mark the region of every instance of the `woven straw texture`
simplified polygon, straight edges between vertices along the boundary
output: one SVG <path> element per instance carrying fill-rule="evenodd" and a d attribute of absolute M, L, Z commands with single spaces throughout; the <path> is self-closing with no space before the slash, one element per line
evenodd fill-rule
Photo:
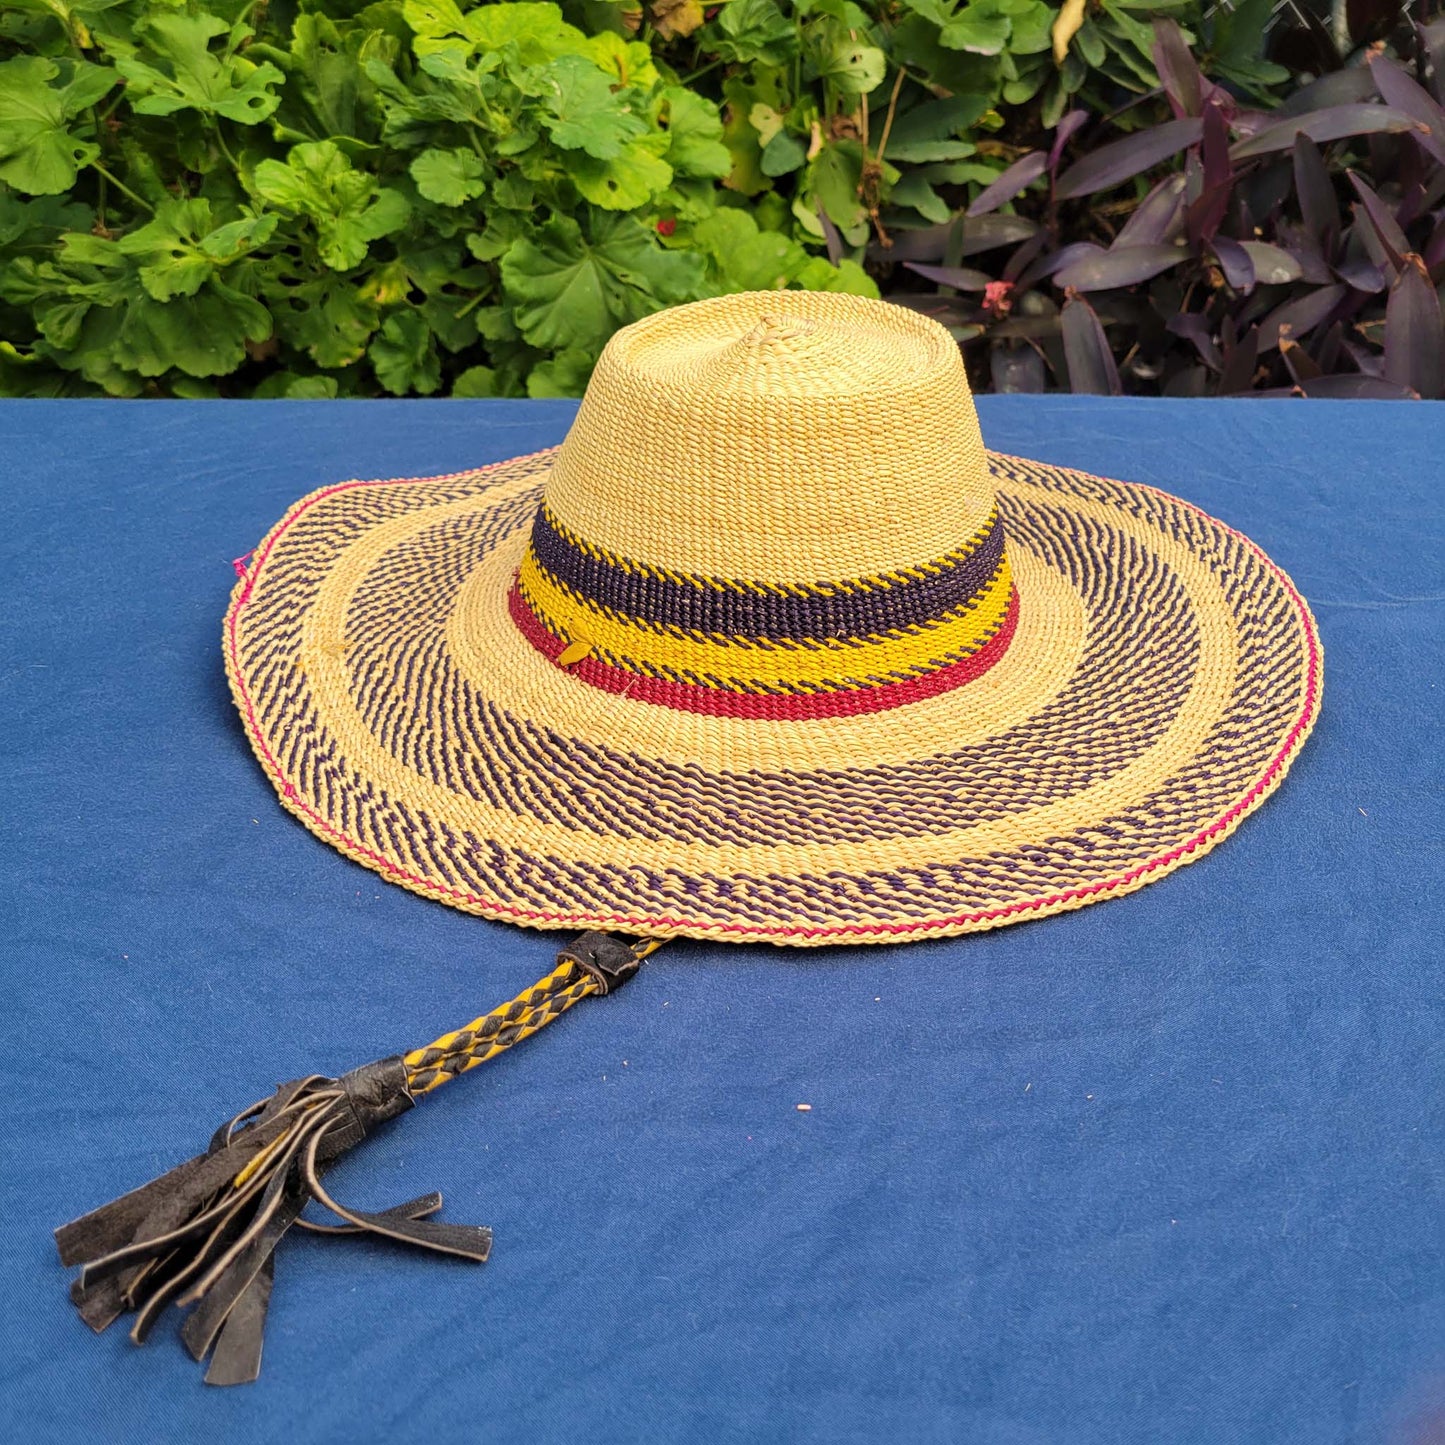
<path fill-rule="evenodd" d="M 846 297 L 771 292 L 699 303 L 643 320 L 612 339 L 563 447 L 460 475 L 333 485 L 298 502 L 255 551 L 234 592 L 223 643 L 233 691 L 255 750 L 287 808 L 327 842 L 397 883 L 467 911 L 542 928 L 593 927 L 799 945 L 891 941 L 980 930 L 1126 893 L 1194 859 L 1232 832 L 1279 784 L 1318 714 L 1323 674 L 1315 622 L 1288 578 L 1249 540 L 1166 493 L 985 452 L 954 341 L 939 326 L 902 309 Z"/>

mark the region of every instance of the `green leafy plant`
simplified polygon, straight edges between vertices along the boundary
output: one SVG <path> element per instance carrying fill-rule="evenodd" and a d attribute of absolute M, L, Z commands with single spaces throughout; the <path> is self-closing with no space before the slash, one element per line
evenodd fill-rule
<path fill-rule="evenodd" d="M 1148 17 L 1164 11 L 1183 22 L 1209 76 L 1266 105 L 1285 73 L 1263 59 L 1266 0 L 1248 0 L 1206 22 L 1197 0 L 841 0 L 582 0 L 465 4 L 447 0 L 14 0 L 0 14 L 0 392 L 17 395 L 569 395 L 579 393 L 602 346 L 617 327 L 664 306 L 730 290 L 794 287 L 875 293 L 895 237 L 951 221 L 1029 151 L 1014 140 L 1092 109 L 1126 132 L 1157 119 L 1161 104 Z"/>
<path fill-rule="evenodd" d="M 589 37 L 551 4 L 496 4 L 464 12 L 449 0 L 383 0 L 345 15 L 303 10 L 256 25 L 256 10 L 148 11 L 136 0 L 71 8 L 40 0 L 6 28 L 34 52 L 0 60 L 0 385 L 11 394 L 211 395 L 564 394 L 578 391 L 611 331 L 658 308 L 747 284 L 876 290 L 855 261 L 834 265 L 780 232 L 764 232 L 720 184 L 732 166 L 717 106 L 654 64 L 649 46 L 605 30 Z"/>

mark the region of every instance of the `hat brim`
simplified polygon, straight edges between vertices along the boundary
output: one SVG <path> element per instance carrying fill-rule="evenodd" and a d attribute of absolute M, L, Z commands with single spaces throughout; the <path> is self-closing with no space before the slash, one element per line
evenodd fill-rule
<path fill-rule="evenodd" d="M 1153 489 L 990 453 L 1018 596 L 1016 627 L 1004 656 L 965 686 L 876 713 L 795 721 L 705 715 L 595 688 L 545 657 L 516 626 L 507 599 L 553 453 L 545 452 L 456 475 L 331 485 L 299 501 L 256 549 L 235 588 L 224 631 L 226 670 L 249 737 L 284 806 L 321 838 L 391 881 L 465 911 L 542 929 L 587 927 L 797 945 L 897 941 L 983 930 L 1128 893 L 1193 860 L 1230 834 L 1280 783 L 1318 715 L 1323 677 L 1317 627 L 1291 580 L 1252 542 L 1185 502 Z"/>

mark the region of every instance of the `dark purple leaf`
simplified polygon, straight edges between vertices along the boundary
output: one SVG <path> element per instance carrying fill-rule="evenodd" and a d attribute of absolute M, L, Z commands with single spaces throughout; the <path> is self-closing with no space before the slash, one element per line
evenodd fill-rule
<path fill-rule="evenodd" d="M 1177 118 L 1201 116 L 1203 100 L 1203 77 L 1178 25 L 1172 20 L 1157 17 L 1153 23 L 1154 35 L 1151 50 L 1157 72 L 1166 95 Z"/>
<path fill-rule="evenodd" d="M 1438 280 L 1437 269 L 1445 264 L 1445 217 L 1441 217 L 1421 254 L 1423 261 L 1432 274 L 1432 278 Z"/>
<path fill-rule="evenodd" d="M 817 216 L 824 234 L 826 249 L 829 261 L 836 266 L 845 254 L 845 243 L 836 225 L 828 215 L 821 203 L 817 208 Z"/>
<path fill-rule="evenodd" d="M 1165 123 L 1109 143 L 1090 153 L 1068 170 L 1058 181 L 1055 194 L 1059 200 L 1092 194 L 1119 184 L 1147 170 L 1199 141 L 1203 128 L 1203 121 L 1197 117 Z"/>
<path fill-rule="evenodd" d="M 1302 218 L 1314 241 L 1325 256 L 1333 254 L 1340 230 L 1340 212 L 1332 180 L 1318 148 L 1306 134 L 1296 134 L 1293 146 L 1293 172 Z"/>
<path fill-rule="evenodd" d="M 1220 106 L 1212 101 L 1204 108 L 1203 131 L 1199 153 L 1202 164 L 1202 188 L 1196 200 L 1190 204 L 1186 213 L 1186 228 L 1191 244 L 1197 248 L 1212 238 L 1223 220 L 1229 204 L 1233 175 L 1230 159 L 1228 125 Z"/>
<path fill-rule="evenodd" d="M 1011 200 L 1047 169 L 1047 157 L 1043 151 L 1033 151 L 1021 158 L 1006 169 L 975 198 L 965 214 L 971 218 L 984 215 Z"/>
<path fill-rule="evenodd" d="M 1351 254 L 1357 254 L 1362 249 L 1370 262 L 1384 274 L 1387 282 L 1392 281 L 1398 270 L 1375 228 L 1359 202 L 1351 204 L 1352 225 L 1348 234 L 1348 243 Z"/>
<path fill-rule="evenodd" d="M 964 325 L 973 324 L 979 314 L 979 305 L 960 296 L 941 294 L 932 295 L 916 293 L 895 293 L 887 298 L 890 304 L 894 304 L 930 317 L 950 329 Z"/>
<path fill-rule="evenodd" d="M 1248 294 L 1256 284 L 1253 262 L 1249 254 L 1239 242 L 1229 237 L 1216 234 L 1212 243 L 1213 251 L 1228 284 L 1236 291 Z"/>
<path fill-rule="evenodd" d="M 981 292 L 995 279 L 989 275 L 976 269 L 957 267 L 942 267 L 914 262 L 905 262 L 906 268 L 941 286 L 969 292 Z"/>
<path fill-rule="evenodd" d="M 1071 390 L 1074 394 L 1122 395 L 1122 388 L 1116 365 L 1101 323 L 1087 301 L 1080 297 L 1071 297 L 1062 309 L 1062 337 Z"/>
<path fill-rule="evenodd" d="M 1280 350 L 1286 366 L 1295 382 L 1299 384 L 1319 378 L 1323 374 L 1320 367 L 1299 343 L 1286 339 L 1281 342 Z"/>
<path fill-rule="evenodd" d="M 1051 173 L 1055 172 L 1065 146 L 1072 137 L 1089 118 L 1089 112 L 1084 109 L 1074 109 L 1063 115 L 1055 129 L 1054 139 L 1049 152 L 1048 167 Z"/>
<path fill-rule="evenodd" d="M 1241 228 L 1234 234 L 1247 236 L 1254 234 L 1255 217 L 1264 225 L 1272 217 L 1281 211 L 1286 201 L 1293 193 L 1293 177 L 1292 166 L 1288 158 L 1282 156 L 1273 162 L 1257 165 L 1248 169 L 1237 188 L 1240 198 L 1241 210 L 1247 208 L 1249 217 L 1240 216 Z"/>
<path fill-rule="evenodd" d="M 1060 269 L 1085 256 L 1103 254 L 1103 248 L 1091 242 L 1075 242 L 1064 246 L 1030 265 L 1019 278 L 1017 284 L 1021 290 L 1027 289 L 1041 280 L 1050 277 Z"/>
<path fill-rule="evenodd" d="M 1298 341 L 1327 319 L 1346 294 L 1347 287 L 1336 284 L 1288 301 L 1273 310 L 1259 325 L 1259 351 L 1264 352 L 1279 346 L 1281 339 Z"/>
<path fill-rule="evenodd" d="M 1303 87 L 1288 98 L 1279 108 L 1277 114 L 1285 116 L 1301 116 L 1327 108 L 1366 101 L 1374 98 L 1376 87 L 1367 69 L 1357 66 L 1346 69 L 1336 69 Z"/>
<path fill-rule="evenodd" d="M 1271 243 L 1255 241 L 1239 243 L 1250 257 L 1257 282 L 1266 285 L 1284 284 L 1301 278 L 1302 272 L 1301 264 L 1284 249 Z"/>
<path fill-rule="evenodd" d="M 1128 217 L 1112 244 L 1112 248 L 1134 245 L 1156 245 L 1171 241 L 1181 232 L 1182 200 L 1186 180 L 1182 173 L 1173 173 L 1160 181 Z"/>
<path fill-rule="evenodd" d="M 1439 162 L 1445 165 L 1445 111 L 1426 90 L 1389 59 L 1382 56 L 1371 61 L 1370 71 L 1382 98 L 1386 104 L 1414 118 L 1427 128 L 1427 133 L 1417 134 L 1417 141 Z"/>
<path fill-rule="evenodd" d="M 1421 51 L 1423 72 L 1421 77 L 1429 81 L 1434 97 L 1438 101 L 1445 105 L 1445 20 L 1439 19 L 1427 25 L 1420 25 L 1417 21 L 1415 28 Z"/>
<path fill-rule="evenodd" d="M 1207 318 L 1202 313 L 1184 312 L 1171 317 L 1166 324 L 1166 330 L 1191 342 L 1195 347 L 1200 357 L 1209 368 L 1217 372 L 1222 368 L 1223 362 L 1219 348 L 1213 337 Z"/>
<path fill-rule="evenodd" d="M 1306 396 L 1315 399 L 1352 400 L 1393 400 L 1406 401 L 1416 399 L 1416 394 L 1411 390 L 1395 383 L 1364 375 L 1337 374 L 1318 378 L 1301 387 Z"/>
<path fill-rule="evenodd" d="M 1351 169 L 1347 174 L 1360 198 L 1361 204 L 1393 270 L 1397 273 L 1404 262 L 1404 256 L 1411 248 L 1393 213 L 1373 189 Z"/>
<path fill-rule="evenodd" d="M 891 229 L 892 246 L 887 248 L 875 244 L 870 249 L 870 259 L 899 262 L 914 260 L 934 262 L 943 260 L 953 222 L 945 222 L 915 229 Z"/>
<path fill-rule="evenodd" d="M 1083 291 L 1105 290 L 1134 285 L 1150 279 L 1188 259 L 1190 254 L 1182 247 L 1154 245 L 1143 245 L 1111 249 L 1093 256 L 1082 257 L 1057 271 L 1053 278 L 1055 285 Z"/>
<path fill-rule="evenodd" d="M 1380 266 L 1368 261 L 1362 256 L 1348 256 L 1335 263 L 1335 274 L 1357 290 L 1362 290 L 1372 296 L 1389 285 L 1389 281 Z"/>
<path fill-rule="evenodd" d="M 842 234 L 836 225 L 832 224 L 832 217 L 819 204 L 818 211 L 818 223 L 822 225 L 822 237 L 828 247 L 828 259 L 836 266 L 841 261 L 845 248 L 842 242 Z"/>
<path fill-rule="evenodd" d="M 1383 378 L 1383 357 L 1369 350 L 1369 348 L 1353 338 L 1347 335 L 1342 338 L 1342 346 L 1362 374 L 1374 378 Z"/>
<path fill-rule="evenodd" d="M 1445 388 L 1445 325 L 1442 321 L 1439 297 L 1419 266 L 1413 262 L 1404 266 L 1391 288 L 1386 309 L 1384 355 L 1384 374 L 1386 379 L 1409 388 L 1425 399 L 1438 399 Z"/>
<path fill-rule="evenodd" d="M 1313 285 L 1328 285 L 1334 279 L 1332 271 L 1318 249 L 1314 237 L 1305 228 L 1281 221 L 1276 226 L 1276 243 L 1298 263 L 1301 269 L 1301 279 Z"/>
<path fill-rule="evenodd" d="M 963 226 L 960 256 L 966 256 L 1021 242 L 1030 238 L 1040 229 L 1037 223 L 1022 216 L 991 214 L 966 219 Z"/>
<path fill-rule="evenodd" d="M 1046 372 L 1042 357 L 1031 345 L 996 345 L 991 349 L 990 358 L 991 375 L 995 392 L 1007 394 L 1040 393 L 1046 389 Z"/>
<path fill-rule="evenodd" d="M 1049 240 L 1047 231 L 1040 230 L 1035 236 L 1024 242 L 1011 254 L 1003 270 L 1002 279 L 1014 284 L 1045 248 Z"/>
<path fill-rule="evenodd" d="M 991 328 L 990 336 L 998 338 L 1023 339 L 1046 339 L 1059 336 L 1062 324 L 1058 314 L 1051 313 L 1042 315 L 1013 316 Z"/>
<path fill-rule="evenodd" d="M 1416 129 L 1419 124 L 1403 112 L 1387 106 L 1370 104 L 1346 104 L 1293 117 L 1235 145 L 1231 153 L 1235 161 L 1273 152 L 1292 149 L 1296 135 L 1303 133 L 1316 142 L 1330 141 L 1352 136 L 1379 133 L 1395 133 Z"/>
<path fill-rule="evenodd" d="M 1236 339 L 1234 320 L 1227 317 L 1221 330 L 1221 341 L 1224 363 L 1216 394 L 1222 396 L 1246 393 L 1250 390 L 1257 361 L 1258 347 L 1258 330 L 1252 327 L 1241 339 Z"/>
<path fill-rule="evenodd" d="M 912 261 L 952 263 L 964 256 L 1021 242 L 1033 236 L 1040 229 L 1037 223 L 1022 216 L 994 214 L 968 219 L 961 213 L 952 220 L 913 230 L 900 229 L 893 233 L 893 245 L 886 248 L 875 244 L 869 248 L 869 258 L 881 262 L 903 262 Z M 951 242 L 957 242 L 956 255 L 949 256 Z"/>
<path fill-rule="evenodd" d="M 1325 374 L 1333 373 L 1337 368 L 1344 328 L 1344 323 L 1337 319 L 1330 327 L 1316 347 L 1314 353 L 1321 372 Z"/>

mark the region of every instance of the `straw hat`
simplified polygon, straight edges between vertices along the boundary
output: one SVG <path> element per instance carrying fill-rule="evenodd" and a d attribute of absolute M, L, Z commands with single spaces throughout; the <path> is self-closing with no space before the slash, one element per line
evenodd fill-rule
<path fill-rule="evenodd" d="M 168 1304 L 193 1305 L 181 1335 L 216 1384 L 256 1378 L 277 1244 L 292 1226 L 378 1235 L 477 1262 L 488 1257 L 490 1230 L 435 1221 L 437 1193 L 376 1212 L 346 1208 L 321 1182 L 328 1163 L 431 1091 L 531 1035 L 584 999 L 613 993 L 669 935 L 796 944 L 893 941 L 981 930 L 1126 893 L 1203 854 L 1277 788 L 1313 723 L 1321 698 L 1320 646 L 1308 608 L 1282 571 L 1240 534 L 1165 493 L 986 452 L 954 341 L 916 313 L 848 296 L 769 292 L 710 300 L 649 317 L 619 332 L 604 352 L 570 435 L 559 449 L 448 477 L 334 484 L 293 506 L 241 571 L 225 626 L 226 668 L 250 738 L 284 805 L 323 839 L 394 882 L 462 909 L 539 928 L 586 928 L 533 988 L 424 1046 L 332 1077 L 305 1075 L 221 1125 L 204 1154 L 56 1231 L 62 1262 L 83 1266 L 71 1298 L 96 1330 L 131 1310 L 138 1341 Z M 314 1199 L 344 1221 L 321 1227 L 302 1213 Z"/>
<path fill-rule="evenodd" d="M 616 334 L 561 448 L 449 477 L 332 485 L 299 501 L 262 543 L 236 588 L 225 631 L 226 667 L 251 740 L 285 807 L 325 840 L 392 881 L 461 909 L 538 928 L 589 927 L 799 945 L 891 941 L 983 929 L 1124 894 L 1203 854 L 1277 787 L 1317 715 L 1321 680 L 1318 635 L 1306 605 L 1283 572 L 1247 539 L 1167 494 L 985 451 L 956 343 L 940 325 L 902 308 L 844 295 L 775 292 L 724 296 L 653 315 Z"/>

